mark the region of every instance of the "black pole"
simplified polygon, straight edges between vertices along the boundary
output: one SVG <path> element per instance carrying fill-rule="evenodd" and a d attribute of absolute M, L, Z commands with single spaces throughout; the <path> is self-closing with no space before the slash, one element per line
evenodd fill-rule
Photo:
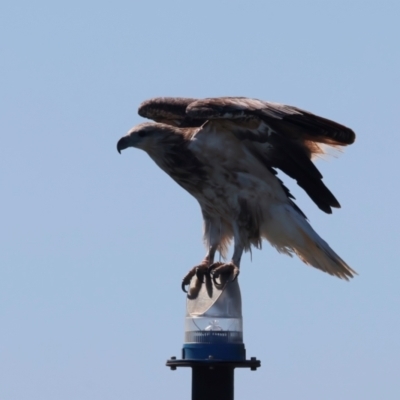
<path fill-rule="evenodd" d="M 234 400 L 234 367 L 210 367 L 200 366 L 192 368 L 192 400 Z"/>
<path fill-rule="evenodd" d="M 214 360 L 211 358 L 208 360 L 187 360 L 185 359 L 177 360 L 174 356 L 165 364 L 174 371 L 178 367 L 192 367 L 192 400 L 234 400 L 234 368 L 250 368 L 253 372 L 261 365 L 260 361 L 253 357 L 249 360 L 239 361 L 232 361 Z"/>

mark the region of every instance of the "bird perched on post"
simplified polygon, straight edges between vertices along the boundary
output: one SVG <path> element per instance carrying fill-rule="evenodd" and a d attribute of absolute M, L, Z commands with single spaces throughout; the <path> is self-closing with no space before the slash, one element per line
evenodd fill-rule
<path fill-rule="evenodd" d="M 327 213 L 332 213 L 332 207 L 340 208 L 340 204 L 323 182 L 321 174 L 311 160 L 313 156 L 323 153 L 325 145 L 336 147 L 352 144 L 356 138 L 354 132 L 347 127 L 295 107 L 241 97 L 228 97 L 201 99 L 160 97 L 144 101 L 139 108 L 139 116 L 155 120 L 137 125 L 118 141 L 117 147 L 118 151 L 131 147 L 142 149 L 175 181 L 197 199 L 200 205 L 204 221 L 204 237 L 207 253 L 203 261 L 191 269 L 182 281 L 182 288 L 189 284 L 192 277 L 196 275 L 201 279 L 204 274 L 212 273 L 214 277 L 226 272 L 232 273 L 233 279 L 238 275 L 243 251 L 250 251 L 252 246 L 260 249 L 263 238 L 280 252 L 289 255 L 295 254 L 305 263 L 330 274 L 347 280 L 356 274 L 310 226 L 305 215 L 294 202 L 294 198 L 276 175 L 276 167 L 295 180 L 320 209 Z M 213 262 L 217 251 L 225 258 L 232 238 L 235 244 L 231 261 L 226 263 Z"/>

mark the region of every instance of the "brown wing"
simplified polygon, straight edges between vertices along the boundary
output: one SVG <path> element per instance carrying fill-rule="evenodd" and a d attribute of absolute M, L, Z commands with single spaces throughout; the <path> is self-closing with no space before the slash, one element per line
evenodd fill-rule
<path fill-rule="evenodd" d="M 186 114 L 186 110 L 187 106 L 198 99 L 187 98 L 157 97 L 159 98 L 154 98 L 144 101 L 139 107 L 138 112 L 140 116 L 159 122 L 164 123 L 178 127 L 199 127 L 207 120 L 203 118 L 191 117 Z"/>
<path fill-rule="evenodd" d="M 297 181 L 298 185 L 303 188 L 320 209 L 327 213 L 332 213 L 331 207 L 341 207 L 338 201 L 322 181 L 322 176 L 311 160 L 313 154 L 321 152 L 320 143 L 336 146 L 342 146 L 353 143 L 356 137 L 352 130 L 342 125 L 294 107 L 244 98 L 217 98 L 200 100 L 190 103 L 186 111 L 191 118 L 205 118 L 216 124 L 220 123 L 229 124 L 230 131 L 247 146 L 258 159 L 268 168 L 278 168 Z"/>
<path fill-rule="evenodd" d="M 349 128 L 330 120 L 320 117 L 309 112 L 295 107 L 276 103 L 266 102 L 254 99 L 226 97 L 213 98 L 194 101 L 189 103 L 186 111 L 188 115 L 192 117 L 209 119 L 226 118 L 232 119 L 254 117 L 256 116 L 267 122 L 281 134 L 293 139 L 307 140 L 332 145 L 337 145 L 341 146 L 351 144 L 355 141 L 355 133 Z"/>

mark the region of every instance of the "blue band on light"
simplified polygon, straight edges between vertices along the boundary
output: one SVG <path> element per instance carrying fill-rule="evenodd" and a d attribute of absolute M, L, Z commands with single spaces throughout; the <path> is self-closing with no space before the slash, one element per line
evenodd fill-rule
<path fill-rule="evenodd" d="M 246 360 L 246 352 L 245 347 L 243 343 L 184 343 L 182 351 L 182 358 L 186 360 L 204 360 L 211 359 L 215 360 L 234 361 L 239 361 Z"/>

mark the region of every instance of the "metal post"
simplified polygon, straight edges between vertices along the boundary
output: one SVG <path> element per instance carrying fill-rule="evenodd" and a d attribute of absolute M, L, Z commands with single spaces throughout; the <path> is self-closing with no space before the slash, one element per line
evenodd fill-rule
<path fill-rule="evenodd" d="M 234 400 L 234 369 L 231 367 L 201 367 L 192 367 L 192 400 Z"/>

